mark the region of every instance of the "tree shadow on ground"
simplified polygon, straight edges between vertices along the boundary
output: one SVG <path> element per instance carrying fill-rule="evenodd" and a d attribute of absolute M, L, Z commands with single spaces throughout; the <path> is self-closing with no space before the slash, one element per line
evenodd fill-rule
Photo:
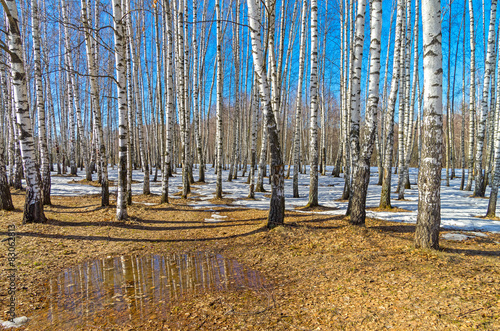
<path fill-rule="evenodd" d="M 81 206 L 71 206 L 61 205 L 53 204 L 49 206 L 50 208 L 59 209 L 80 209 L 97 206 L 96 204 L 93 204 Z"/>
<path fill-rule="evenodd" d="M 328 226 L 318 225 L 324 223 L 331 221 L 342 221 L 345 217 L 342 215 L 337 215 L 332 217 L 324 218 L 313 219 L 294 221 L 295 222 L 285 223 L 285 226 L 298 227 L 304 227 L 310 230 L 331 230 L 343 228 L 347 226 L 347 224 L 337 224 Z M 311 216 L 309 215 L 302 216 L 293 216 L 294 218 L 299 217 Z"/>
<path fill-rule="evenodd" d="M 95 206 L 94 208 L 86 210 L 77 210 L 73 211 L 67 210 L 65 209 L 80 209 L 85 208 L 92 207 L 92 205 L 88 206 L 77 207 L 59 206 L 52 206 L 56 209 L 63 209 L 61 210 L 56 210 L 50 209 L 45 210 L 48 212 L 60 214 L 77 214 L 90 213 L 104 209 L 110 208 L 110 206 Z"/>
<path fill-rule="evenodd" d="M 414 233 L 415 231 L 415 225 L 406 225 L 403 224 L 399 225 L 391 225 L 373 226 L 367 227 L 370 229 L 378 230 L 382 232 L 397 233 Z"/>
<path fill-rule="evenodd" d="M 446 248 L 441 248 L 441 250 L 448 253 L 459 254 L 463 254 L 471 256 L 500 256 L 500 250 L 484 250 L 466 249 L 448 248 L 444 247 Z"/>
<path fill-rule="evenodd" d="M 159 238 L 155 239 L 149 238 L 126 238 L 105 236 L 88 235 L 90 236 L 81 235 L 50 234 L 33 232 L 17 232 L 15 236 L 21 237 L 23 236 L 28 237 L 47 238 L 54 239 L 79 240 L 100 241 L 117 242 L 135 242 L 162 243 L 185 242 L 195 242 L 217 240 L 233 239 L 235 238 L 253 235 L 268 230 L 264 227 L 260 227 L 251 231 L 239 234 L 206 238 L 189 238 L 169 239 Z M 0 236 L 7 236 L 9 232 L 1 231 Z"/>
<path fill-rule="evenodd" d="M 184 220 L 180 221 L 158 220 L 146 220 L 138 218 L 132 217 L 131 219 L 136 222 L 142 223 L 145 224 L 213 224 L 213 222 L 207 222 L 203 220 Z M 266 219 L 267 218 L 261 217 L 263 218 L 243 219 L 228 219 L 224 218 L 224 219 L 219 222 L 221 223 L 238 223 L 251 222 L 262 221 Z"/>
<path fill-rule="evenodd" d="M 414 234 L 416 226 L 414 225 L 406 225 L 402 224 L 400 225 L 392 225 L 372 226 L 368 229 L 373 229 L 388 233 L 389 235 L 397 237 L 408 241 L 413 243 L 413 236 L 409 237 L 403 234 Z M 500 256 L 500 250 L 491 250 L 483 249 L 485 250 L 473 249 L 466 249 L 445 247 L 441 247 L 440 251 L 448 253 L 457 254 L 464 254 L 470 256 Z M 442 227 L 439 231 L 443 231 Z M 492 243 L 491 239 L 488 243 Z M 481 240 L 485 241 L 484 239 Z"/>
<path fill-rule="evenodd" d="M 213 209 L 214 208 L 221 208 L 218 206 L 207 207 L 207 209 L 198 208 L 196 209 L 191 209 L 185 208 L 187 209 L 172 207 L 175 206 L 180 206 L 176 204 L 170 206 L 158 208 L 151 208 L 155 206 L 147 206 L 150 208 L 146 208 L 146 210 L 153 211 L 175 211 L 180 212 L 178 211 L 187 212 L 231 212 L 246 211 L 250 209 L 246 208 L 233 208 Z"/>
<path fill-rule="evenodd" d="M 103 226 L 107 226 L 125 229 L 135 230 L 156 231 L 164 231 L 187 230 L 197 229 L 214 228 L 219 227 L 219 228 L 240 226 L 237 224 L 223 224 L 231 221 L 225 221 L 217 223 L 201 222 L 200 221 L 200 225 L 188 226 L 157 227 L 152 226 L 148 226 L 140 224 L 141 223 L 147 224 L 151 221 L 134 218 L 135 223 L 126 222 L 120 221 L 100 221 L 96 222 L 88 221 L 61 221 L 53 219 L 49 219 L 47 223 L 48 224 L 55 226 L 84 227 L 93 226 L 99 227 Z M 181 224 L 184 222 L 174 223 L 175 224 Z"/>

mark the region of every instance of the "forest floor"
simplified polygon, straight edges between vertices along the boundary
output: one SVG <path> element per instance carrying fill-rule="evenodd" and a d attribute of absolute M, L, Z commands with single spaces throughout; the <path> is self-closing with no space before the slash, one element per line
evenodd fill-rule
<path fill-rule="evenodd" d="M 268 231 L 263 226 L 268 213 L 264 210 L 215 206 L 204 209 L 190 208 L 191 200 L 172 199 L 170 204 L 159 205 L 159 196 L 134 196 L 127 221 L 115 221 L 115 201 L 112 196 L 111 206 L 103 208 L 97 195 L 74 197 L 52 196 L 52 205 L 45 208 L 48 223 L 21 225 L 24 192 L 12 191 L 16 211 L 10 212 L 0 211 L 0 237 L 6 239 L 8 224 L 16 223 L 17 243 L 17 315 L 31 318 L 26 330 L 58 329 L 57 321 L 41 318 L 48 310 L 49 282 L 62 274 L 64 269 L 99 257 L 149 254 L 170 255 L 174 253 L 209 251 L 237 261 L 244 266 L 255 270 L 265 278 L 265 286 L 249 291 L 207 291 L 164 303 L 159 310 L 116 324 L 112 318 L 113 308 L 109 306 L 72 324 L 75 329 L 149 330 L 329 330 L 343 329 L 370 330 L 391 328 L 396 330 L 465 329 L 500 330 L 500 234 L 472 237 L 462 241 L 440 240 L 440 251 L 417 250 L 413 248 L 414 225 L 369 219 L 364 228 L 350 226 L 345 217 L 287 210 L 285 225 Z M 6 249 L 0 251 L 0 279 L 8 279 Z M 0 305 L 8 308 L 7 281 L 3 281 L 0 288 Z M 215 212 L 223 221 L 208 222 Z M 0 319 L 8 318 L 4 307 Z M 442 230 L 442 236 L 450 231 Z M 8 245 L 3 239 L 0 245 Z"/>

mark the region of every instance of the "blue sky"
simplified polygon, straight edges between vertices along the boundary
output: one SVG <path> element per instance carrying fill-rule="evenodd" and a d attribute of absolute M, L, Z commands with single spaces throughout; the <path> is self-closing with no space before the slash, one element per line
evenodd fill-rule
<path fill-rule="evenodd" d="M 466 84 L 469 85 L 469 17 L 467 11 L 465 29 L 465 55 L 463 51 L 464 28 L 462 25 L 463 1 L 453 0 L 450 7 L 449 1 L 442 1 L 443 65 L 443 92 L 447 91 L 448 59 L 451 55 L 451 68 L 457 67 L 454 93 L 456 106 L 462 101 L 462 64 L 466 62 Z M 326 87 L 338 98 L 340 71 L 340 33 L 338 0 L 328 0 L 328 17 L 326 13 L 326 0 L 319 1 L 319 41 L 320 53 L 323 48 L 323 37 L 326 26 L 326 54 L 325 81 Z M 156 88 L 155 57 L 152 0 L 132 0 L 134 29 L 138 27 L 140 14 L 144 11 L 146 18 L 145 35 L 147 56 L 141 51 L 141 56 L 148 59 L 152 85 L 148 90 L 146 70 L 143 64 L 143 77 L 146 99 Z M 291 59 L 290 86 L 286 89 L 290 97 L 290 103 L 294 101 L 297 83 L 299 48 L 299 32 L 295 33 L 293 40 L 288 40 L 288 31 L 291 25 L 294 6 L 297 6 L 296 22 L 295 29 L 300 30 L 300 11 L 303 1 L 289 1 L 285 2 L 287 22 L 284 57 L 287 55 L 286 47 L 292 47 Z M 234 98 L 234 91 L 230 87 L 234 79 L 233 54 L 231 37 L 234 24 L 225 22 L 224 57 L 224 96 L 231 102 Z M 476 31 L 476 60 L 477 76 L 480 82 L 484 68 L 483 15 L 482 0 L 473 0 Z M 214 68 L 215 44 L 215 25 L 214 21 L 196 24 L 199 34 L 200 28 L 212 25 L 205 65 L 205 79 L 201 82 L 205 87 L 205 101 L 207 109 Z M 242 90 L 246 87 L 247 94 L 251 86 L 251 58 L 247 67 L 249 31 L 243 25 L 240 29 L 240 59 Z M 393 0 L 383 0 L 383 18 L 381 64 L 381 88 L 385 74 L 386 50 L 390 27 L 389 26 Z M 114 44 L 111 29 L 105 27 L 101 32 L 103 46 L 100 47 L 101 63 L 101 74 L 115 73 L 106 62 L 108 58 L 113 59 L 111 52 Z M 51 12 L 45 33 L 48 38 L 58 38 L 60 26 L 57 14 L 57 3 L 47 2 L 46 9 Z M 73 45 L 80 51 L 72 50 L 74 62 L 80 64 L 80 72 L 85 70 L 85 48 L 80 33 L 72 32 Z M 369 43 L 369 14 L 365 24 L 365 40 L 362 82 L 362 100 L 365 96 Z M 57 44 L 51 44 L 52 51 L 50 59 L 53 72 L 51 79 L 54 85 L 60 75 L 57 71 L 60 56 Z M 107 26 L 111 24 L 111 9 L 109 1 L 101 0 L 100 26 Z M 304 97 L 308 98 L 309 80 L 309 53 L 310 39 L 307 43 L 306 72 L 304 78 Z M 80 1 L 69 1 L 72 19 L 75 23 L 79 19 Z M 223 15 L 230 21 L 234 20 L 234 13 L 228 11 L 231 0 L 223 0 Z M 241 8 L 242 24 L 246 26 L 247 8 L 246 0 L 240 0 Z M 422 61 L 421 57 L 422 41 L 421 25 L 419 25 L 420 33 L 419 72 L 422 84 Z M 88 97 L 87 79 L 80 77 L 81 91 Z M 485 1 L 485 23 L 489 24 L 490 1 Z M 279 28 L 281 0 L 277 0 L 276 24 Z M 208 20 L 213 17 L 213 1 L 208 1 Z M 191 1 L 188 1 L 189 13 L 188 22 L 192 22 Z M 203 3 L 199 3 L 198 20 L 201 20 Z M 53 88 L 54 101 L 57 103 L 58 88 Z M 450 21 L 451 23 L 451 48 L 448 42 Z M 275 45 L 279 43 L 280 31 L 276 36 Z M 414 12 L 414 0 L 412 0 L 412 24 Z M 389 66 L 389 77 L 392 70 L 392 57 Z M 111 97 L 117 92 L 115 87 L 111 91 Z M 108 103 L 103 99 L 102 105 L 105 109 Z M 215 91 L 213 91 L 212 106 L 215 102 Z M 105 89 L 102 95 L 109 95 L 109 90 Z M 236 0 L 232 0 L 231 10 L 234 10 L 234 4 Z M 459 53 L 455 61 L 456 46 Z M 30 37 L 28 33 L 27 46 L 30 42 Z M 468 88 L 466 88 L 466 98 L 468 98 Z M 104 78 L 100 81 L 106 86 Z M 87 101 L 82 97 L 82 104 Z M 187 44 L 191 44 L 191 36 Z M 194 24 L 189 24 L 190 30 Z M 478 86 L 478 92 L 483 86 Z M 446 96 L 442 99 L 446 102 Z"/>

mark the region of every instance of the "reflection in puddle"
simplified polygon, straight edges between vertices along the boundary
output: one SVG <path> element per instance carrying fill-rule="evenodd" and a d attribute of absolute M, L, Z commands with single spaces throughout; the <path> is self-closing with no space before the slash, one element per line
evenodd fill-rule
<path fill-rule="evenodd" d="M 86 325 L 85 320 L 105 317 L 106 323 L 123 324 L 130 320 L 149 318 L 153 312 L 160 315 L 167 309 L 169 304 L 190 294 L 202 293 L 208 291 L 217 291 L 258 290 L 263 288 L 265 280 L 257 271 L 247 269 L 236 261 L 225 259 L 222 255 L 204 252 L 167 256 L 156 255 L 136 256 L 121 256 L 96 260 L 63 270 L 57 278 L 49 281 L 48 289 L 47 307 L 32 321 L 35 325 L 48 323 L 53 325 L 79 327 Z"/>

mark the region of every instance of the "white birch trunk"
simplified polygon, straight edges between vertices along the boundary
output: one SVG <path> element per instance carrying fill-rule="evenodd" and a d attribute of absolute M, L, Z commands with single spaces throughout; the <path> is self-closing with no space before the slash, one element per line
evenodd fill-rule
<path fill-rule="evenodd" d="M 127 205 L 132 205 L 132 174 L 134 158 L 134 150 L 133 145 L 135 114 L 133 94 L 132 63 L 129 39 L 132 36 L 127 32 L 129 31 L 127 27 L 130 16 L 130 7 L 129 0 L 122 0 L 122 4 L 125 15 L 121 23 L 123 32 L 123 45 L 122 45 L 124 56 L 126 80 L 126 84 L 125 89 L 126 93 L 127 113 L 127 182 L 126 195 Z"/>
<path fill-rule="evenodd" d="M 318 139 L 318 7 L 317 0 L 311 0 L 311 62 L 310 85 L 310 151 L 310 182 L 309 199 L 307 207 L 313 207 L 318 205 L 318 166 L 319 162 Z"/>
<path fill-rule="evenodd" d="M 302 11 L 299 56 L 299 62 L 298 83 L 296 100 L 295 129 L 294 133 L 293 156 L 294 163 L 293 176 L 293 197 L 298 199 L 299 195 L 298 184 L 300 155 L 299 156 L 300 148 L 300 126 L 302 114 L 301 115 L 302 99 L 302 88 L 304 72 L 305 56 L 306 31 L 307 21 L 307 0 L 303 0 Z"/>
<path fill-rule="evenodd" d="M 90 162 L 88 154 L 87 144 L 84 133 L 83 122 L 81 116 L 81 111 L 79 95 L 79 87 L 77 78 L 75 74 L 72 74 L 70 78 L 71 80 L 70 88 L 72 88 L 73 92 L 73 102 L 76 112 L 77 126 L 79 137 L 80 135 L 82 151 L 86 173 L 86 179 L 90 181 L 92 180 L 92 172 L 90 168 Z"/>
<path fill-rule="evenodd" d="M 370 68 L 367 105 L 367 109 L 365 117 L 366 126 L 364 132 L 361 150 L 359 160 L 354 169 L 353 184 L 356 188 L 352 193 L 352 203 L 350 219 L 350 224 L 361 225 L 365 225 L 366 209 L 366 198 L 370 175 L 370 162 L 373 151 L 377 129 L 377 114 L 379 98 L 380 65 L 382 16 L 382 0 L 371 0 L 370 3 Z"/>
<path fill-rule="evenodd" d="M 260 33 L 260 16 L 257 5 L 256 0 L 247 0 L 248 8 L 248 18 L 252 44 L 252 51 L 255 75 L 259 82 L 260 100 L 263 107 L 263 111 L 270 144 L 271 158 L 271 164 L 272 192 L 270 202 L 270 208 L 267 225 L 268 229 L 284 224 L 285 199 L 284 192 L 284 170 L 278 132 L 275 117 L 272 111 L 271 99 L 265 66 Z"/>
<path fill-rule="evenodd" d="M 384 79 L 382 95 L 383 95 L 382 103 L 382 107 L 380 115 L 380 129 L 378 139 L 377 148 L 378 176 L 378 181 L 377 185 L 382 185 L 383 181 L 383 165 L 384 161 L 385 141 L 384 128 L 385 130 L 384 121 L 385 113 L 387 108 L 388 100 L 387 91 L 388 69 L 389 61 L 390 57 L 391 41 L 393 24 L 394 14 L 396 12 L 393 1 L 393 5 L 391 9 L 391 14 L 389 34 L 387 42 L 386 59 L 384 73 Z"/>
<path fill-rule="evenodd" d="M 390 209 L 391 207 L 390 197 L 392 161 L 393 155 L 394 131 L 394 114 L 400 77 L 400 56 L 401 48 L 396 46 L 400 44 L 400 38 L 402 38 L 403 21 L 404 13 L 404 5 L 403 0 L 398 0 L 397 9 L 395 41 L 392 76 L 391 85 L 384 124 L 385 124 L 384 135 L 385 133 L 384 146 L 384 171 L 380 204 L 380 208 L 385 209 Z"/>
<path fill-rule="evenodd" d="M 468 161 L 468 173 L 467 184 L 465 190 L 469 192 L 472 188 L 473 172 L 474 159 L 473 158 L 475 132 L 475 128 L 474 124 L 475 120 L 475 63 L 475 35 L 473 3 L 472 0 L 469 0 L 470 31 L 470 47 L 471 51 L 470 64 L 470 80 L 469 113 L 469 138 Z"/>
<path fill-rule="evenodd" d="M 258 110 L 258 106 L 259 102 L 258 97 L 257 86 L 258 82 L 255 80 L 254 86 L 252 89 L 251 110 L 251 119 L 250 123 L 251 129 L 251 164 L 249 174 L 249 193 L 248 198 L 253 199 L 255 198 L 255 178 L 256 156 L 257 134 Z"/>
<path fill-rule="evenodd" d="M 61 0 L 61 6 L 64 25 L 64 33 L 65 57 L 67 72 L 66 70 L 68 98 L 67 103 L 68 114 L 69 136 L 68 140 L 69 144 L 70 168 L 70 174 L 75 176 L 77 175 L 77 171 L 75 151 L 75 126 L 74 119 L 75 115 L 73 109 L 74 89 L 71 88 L 71 76 L 73 73 L 73 68 L 71 54 L 71 49 L 69 31 L 69 26 L 68 9 L 65 0 Z"/>
<path fill-rule="evenodd" d="M 126 86 L 127 82 L 126 77 L 125 48 L 125 35 L 121 0 L 113 0 L 114 42 L 115 40 L 115 56 L 117 88 L 119 118 L 118 122 L 119 146 L 119 159 L 118 180 L 117 207 L 116 216 L 117 220 L 123 220 L 127 218 L 127 205 L 126 201 L 127 185 L 127 139 L 128 135 L 127 114 L 127 91 Z"/>
<path fill-rule="evenodd" d="M 488 115 L 488 99 L 490 87 L 491 76 L 494 69 L 494 60 L 495 34 L 496 8 L 497 0 L 492 0 L 490 18 L 487 53 L 485 64 L 485 70 L 483 84 L 482 112 L 480 114 L 478 124 L 476 151 L 475 166 L 475 187 L 473 195 L 475 197 L 484 197 L 485 193 L 485 184 L 482 164 L 485 135 L 486 120 Z"/>
<path fill-rule="evenodd" d="M 412 95 L 410 101 L 408 102 L 407 117 L 405 140 L 405 158 L 403 166 L 403 176 L 404 184 L 400 188 L 398 199 L 404 199 L 404 193 L 405 189 L 409 188 L 410 184 L 408 180 L 409 174 L 409 169 L 412 153 L 414 140 L 413 135 L 413 122 L 415 110 L 415 100 L 418 78 L 418 58 L 419 18 L 419 3 L 416 1 L 415 8 L 414 35 L 414 61 L 413 65 L 414 71 L 411 91 Z M 408 80 L 409 78 L 409 71 L 408 73 Z"/>
<path fill-rule="evenodd" d="M 7 143 L 6 139 L 8 140 L 12 138 L 10 134 L 10 128 L 7 132 L 6 138 L 2 132 L 0 135 L 0 210 L 4 210 L 9 211 L 14 210 L 14 206 L 12 201 L 12 197 L 10 192 L 10 188 L 7 176 L 7 172 L 5 163 L 5 159 Z M 8 122 L 10 117 L 9 112 L 11 108 L 7 106 L 6 97 L 7 99 L 6 93 L 4 93 L 6 89 L 0 89 L 1 102 L 0 105 L 0 127 L 4 129 L 7 124 L 9 128 L 10 126 Z M 5 81 L 3 75 L 4 74 L 0 74 L 0 82 L 5 88 Z"/>
<path fill-rule="evenodd" d="M 406 48 L 407 40 L 406 33 L 408 21 L 403 19 L 402 24 L 403 24 L 401 32 L 402 33 L 400 43 L 401 50 L 400 55 L 400 74 L 399 97 L 398 129 L 398 143 L 397 158 L 396 169 L 398 176 L 397 192 L 399 192 L 404 180 L 403 176 L 403 165 L 405 152 L 404 137 L 405 133 L 406 101 L 406 77 L 407 73 L 406 68 Z M 407 10 L 407 6 L 404 4 L 405 10 Z M 401 0 L 403 1 L 408 2 L 405 0 Z"/>
<path fill-rule="evenodd" d="M 1 82 L 0 82 L 4 96 L 5 109 L 6 111 L 5 115 L 8 122 L 9 148 L 9 171 L 8 175 L 9 179 L 9 185 L 15 188 L 15 181 L 16 157 L 16 153 L 18 146 L 17 142 L 16 125 L 15 115 L 14 108 L 12 104 L 10 79 L 6 71 L 6 64 L 2 64 L 1 78 Z"/>
<path fill-rule="evenodd" d="M 200 122 L 199 118 L 200 106 L 199 102 L 200 88 L 198 84 L 199 79 L 198 68 L 198 52 L 197 29 L 197 24 L 194 24 L 192 33 L 193 47 L 193 104 L 194 126 L 195 139 L 199 165 L 199 182 L 205 182 L 205 167 L 203 157 L 202 148 L 202 144 L 200 132 Z M 197 0 L 193 0 L 192 4 L 193 6 L 193 22 L 197 22 Z"/>
<path fill-rule="evenodd" d="M 351 87 L 349 96 L 350 100 L 350 125 L 349 138 L 351 157 L 351 172 L 354 173 L 354 167 L 358 165 L 359 160 L 360 146 L 359 140 L 360 132 L 360 100 L 361 72 L 363 52 L 365 17 L 366 5 L 366 0 L 360 0 L 358 3 L 358 11 L 356 16 L 355 31 L 353 50 L 352 68 L 350 80 Z M 350 181 L 351 187 L 349 199 L 350 198 L 347 214 L 350 214 L 350 210 L 352 205 L 353 188 L 352 186 L 354 179 Z"/>
<path fill-rule="evenodd" d="M 237 174 L 238 146 L 239 128 L 241 120 L 240 117 L 240 103 L 239 90 L 240 80 L 239 78 L 240 74 L 239 51 L 239 25 L 238 27 L 240 11 L 239 10 L 239 0 L 236 0 L 236 23 L 233 27 L 233 48 L 234 68 L 235 72 L 234 76 L 235 94 L 235 98 L 233 115 L 234 123 L 233 136 L 233 140 L 230 163 L 231 161 L 228 177 L 228 182 L 232 181 L 233 178 L 237 178 Z"/>
<path fill-rule="evenodd" d="M 222 151 L 223 147 L 222 116 L 222 94 L 223 90 L 222 69 L 222 40 L 223 42 L 221 19 L 221 14 L 220 1 L 216 0 L 215 5 L 217 24 L 217 31 L 216 35 L 217 39 L 217 64 L 216 107 L 216 169 L 217 173 L 216 186 L 216 193 L 215 197 L 218 199 L 222 198 Z"/>
<path fill-rule="evenodd" d="M 43 205 L 50 205 L 51 203 L 50 197 L 51 185 L 49 158 L 49 152 L 47 144 L 46 122 L 44 98 L 43 92 L 42 79 L 41 54 L 41 48 L 40 27 L 37 0 L 31 0 L 32 18 L 33 46 L 34 53 L 35 75 L 36 97 L 36 106 L 38 113 L 39 142 L 41 165 L 41 177 L 42 201 Z"/>
<path fill-rule="evenodd" d="M 497 101 L 500 99 L 500 79 L 497 79 L 497 98 L 496 107 L 495 111 L 497 115 L 495 122 L 494 146 L 494 159 L 493 172 L 491 184 L 491 191 L 489 199 L 488 209 L 486 215 L 486 217 L 492 218 L 496 216 L 497 199 L 498 195 L 498 189 L 500 182 L 500 134 L 499 130 L 500 116 L 500 102 Z M 500 56 L 497 61 L 497 69 L 500 69 Z"/>
<path fill-rule="evenodd" d="M 162 175 L 162 192 L 161 203 L 168 203 L 168 185 L 169 177 L 172 172 L 172 143 L 174 115 L 174 98 L 173 75 L 173 67 L 172 48 L 173 42 L 171 9 L 168 1 L 164 1 L 164 16 L 166 28 L 166 37 L 165 41 L 167 41 L 166 52 L 165 61 L 166 73 L 166 90 L 167 96 L 166 100 L 167 106 L 166 131 L 165 154 L 165 171 Z"/>
<path fill-rule="evenodd" d="M 132 29 L 130 15 L 128 15 L 126 23 L 129 37 L 128 40 L 133 53 L 133 61 L 134 71 L 133 76 L 134 90 L 136 105 L 136 111 L 138 131 L 139 149 L 142 168 L 144 173 L 143 192 L 144 195 L 149 195 L 150 193 L 149 163 L 146 156 L 146 150 L 144 140 L 145 132 L 143 118 L 143 106 L 144 106 L 139 84 L 139 78 L 140 76 L 142 81 L 142 75 L 139 76 L 141 64 L 139 58 L 139 51 L 141 44 L 142 38 L 139 36 L 139 43 L 135 48 L 132 39 Z"/>
<path fill-rule="evenodd" d="M 414 241 L 417 248 L 428 248 L 439 249 L 440 210 L 441 206 L 440 200 L 442 145 L 442 64 L 441 31 L 441 9 L 439 0 L 423 0 L 422 5 L 424 80 L 424 118 L 423 122 L 425 135 L 423 136 L 421 162 L 421 168 L 419 172 L 419 193 L 417 222 Z"/>
<path fill-rule="evenodd" d="M 101 183 L 101 206 L 109 206 L 109 187 L 107 165 L 107 158 L 101 116 L 101 111 L 99 99 L 99 90 L 97 77 L 98 73 L 96 63 L 96 49 L 93 40 L 92 32 L 88 16 L 86 0 L 81 0 L 81 15 L 85 33 L 86 54 L 87 58 L 87 65 L 90 72 L 91 97 L 92 101 L 92 107 L 94 114 L 94 128 L 97 133 L 97 141 L 99 146 L 98 151 L 98 167 L 102 174 L 100 179 Z"/>

